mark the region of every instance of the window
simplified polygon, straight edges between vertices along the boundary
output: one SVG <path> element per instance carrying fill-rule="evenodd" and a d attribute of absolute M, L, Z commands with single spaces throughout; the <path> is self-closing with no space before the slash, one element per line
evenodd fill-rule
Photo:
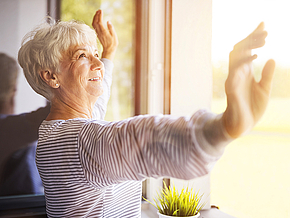
<path fill-rule="evenodd" d="M 93 16 L 98 9 L 102 9 L 104 13 L 104 22 L 110 20 L 113 24 L 118 35 L 119 45 L 114 60 L 114 73 L 111 91 L 111 96 L 108 105 L 105 120 L 114 121 L 124 119 L 134 115 L 134 87 L 133 81 L 134 77 L 133 73 L 134 65 L 134 51 L 133 47 L 134 41 L 135 19 L 135 0 L 101 0 L 97 1 L 91 0 L 80 1 L 74 0 L 61 0 L 61 20 L 80 20 L 91 26 Z"/>
<path fill-rule="evenodd" d="M 150 55 L 151 59 L 150 66 L 151 72 L 160 72 L 156 63 L 163 63 L 165 74 L 168 66 L 170 70 L 169 88 L 170 92 L 165 95 L 163 101 L 169 103 L 170 113 L 175 116 L 191 115 L 197 110 L 201 108 L 209 108 L 211 97 L 211 80 L 212 76 L 211 63 L 211 5 L 211 1 L 207 0 L 197 0 L 199 1 L 186 0 L 182 1 L 176 0 L 164 1 L 163 9 L 160 7 L 161 1 L 152 1 L 150 5 L 150 16 L 151 20 L 150 25 L 150 45 L 156 46 L 150 49 Z M 210 177 L 206 176 L 195 180 L 187 181 L 172 179 L 169 180 L 181 189 L 186 185 L 196 188 L 208 196 L 210 192 Z M 172 22 L 170 32 L 170 41 L 170 63 L 167 67 L 165 56 L 168 55 L 162 44 L 158 43 L 158 38 L 168 31 L 167 26 L 168 19 Z M 150 199 L 155 196 L 158 186 L 162 186 L 162 182 L 158 180 L 150 179 L 147 182 L 147 197 Z M 159 51 L 163 51 L 165 60 L 159 59 L 155 52 L 159 45 Z M 164 24 L 161 28 L 156 28 L 158 25 L 156 20 L 160 21 L 163 15 L 166 17 Z M 157 87 L 164 87 L 163 91 L 168 92 L 166 84 L 169 81 L 164 78 L 164 83 L 160 83 Z M 170 16 L 165 16 L 169 9 Z M 210 208 L 210 201 L 205 208 Z M 170 99 L 165 99 L 168 94 Z M 154 101 L 154 104 L 158 104 L 158 101 Z M 166 106 L 163 109 L 166 114 Z M 165 28 L 165 32 L 160 31 Z M 154 209 L 152 211 L 157 212 Z M 160 92 L 155 93 L 160 94 Z"/>
<path fill-rule="evenodd" d="M 290 42 L 289 22 L 290 18 L 288 10 L 290 2 L 282 0 L 275 1 L 249 0 L 241 1 L 222 0 L 213 2 L 213 31 L 212 48 L 213 70 L 213 93 L 212 110 L 218 113 L 222 112 L 226 106 L 224 84 L 228 71 L 228 55 L 235 43 L 241 40 L 254 30 L 261 21 L 265 21 L 265 27 L 268 32 L 265 46 L 252 52 L 258 54 L 258 59 L 254 61 L 254 72 L 258 80 L 262 69 L 267 59 L 272 58 L 276 60 L 276 67 L 271 98 L 266 113 L 256 127 L 248 134 L 231 143 L 227 148 L 224 155 L 215 166 L 211 175 L 211 203 L 219 206 L 221 210 L 237 217 L 253 217 L 257 218 L 276 217 L 290 217 L 289 205 L 290 199 L 290 161 L 289 157 L 290 151 L 290 60 L 289 56 Z"/>

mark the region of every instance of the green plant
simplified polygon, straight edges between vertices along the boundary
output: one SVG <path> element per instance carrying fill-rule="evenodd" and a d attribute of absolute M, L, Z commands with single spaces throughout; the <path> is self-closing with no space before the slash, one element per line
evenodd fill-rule
<path fill-rule="evenodd" d="M 205 206 L 206 202 L 202 203 L 201 204 L 201 199 L 203 195 L 199 195 L 199 192 L 196 193 L 193 189 L 188 190 L 188 186 L 186 189 L 182 189 L 180 194 L 179 195 L 178 191 L 174 185 L 174 184 L 168 188 L 164 182 L 164 188 L 158 193 L 157 191 L 157 197 L 152 200 L 156 203 L 154 204 L 148 200 L 143 197 L 143 199 L 151 204 L 157 209 L 158 209 L 159 213 L 166 215 L 180 217 L 194 216 L 195 215 Z"/>

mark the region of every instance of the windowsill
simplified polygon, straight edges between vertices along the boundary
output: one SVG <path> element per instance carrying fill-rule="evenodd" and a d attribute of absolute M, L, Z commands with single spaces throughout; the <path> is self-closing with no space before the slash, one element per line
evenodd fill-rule
<path fill-rule="evenodd" d="M 203 210 L 202 209 L 200 218 L 234 218 L 236 217 L 227 214 L 223 212 L 218 209 L 214 208 L 212 208 L 207 210 Z M 152 211 L 149 207 L 150 205 L 146 203 L 142 203 L 141 210 L 141 218 L 158 218 L 158 217 L 157 213 Z"/>

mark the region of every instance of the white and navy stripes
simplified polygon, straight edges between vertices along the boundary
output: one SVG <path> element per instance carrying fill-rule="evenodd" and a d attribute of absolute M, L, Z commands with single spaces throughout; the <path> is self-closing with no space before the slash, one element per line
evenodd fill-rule
<path fill-rule="evenodd" d="M 141 181 L 147 177 L 158 177 L 167 176 L 185 179 L 190 179 L 207 174 L 209 170 L 206 166 L 209 162 L 208 155 L 203 152 L 195 142 L 195 122 L 206 117 L 204 111 L 199 111 L 190 118 L 184 117 L 174 118 L 170 116 L 139 116 L 118 122 L 109 122 L 94 120 L 80 119 L 48 121 L 44 121 L 40 129 L 36 158 L 38 169 L 44 185 L 47 204 L 47 213 L 49 217 L 141 217 Z"/>
<path fill-rule="evenodd" d="M 94 120 L 82 119 L 43 121 L 39 131 L 39 139 L 36 154 L 36 163 L 45 189 L 46 205 L 48 217 L 64 217 L 68 218 L 87 217 L 91 218 L 100 217 L 112 218 L 117 217 L 141 217 L 141 199 L 142 185 L 141 181 L 147 177 L 174 177 L 182 179 L 191 179 L 208 173 L 210 169 L 208 164 L 217 160 L 220 155 L 214 156 L 207 154 L 204 150 L 216 152 L 203 134 L 204 124 L 215 115 L 204 111 L 199 111 L 190 118 L 186 117 L 175 118 L 171 116 L 140 116 L 117 122 L 109 122 L 101 121 L 104 117 L 109 96 L 113 63 L 103 58 L 106 70 L 103 83 L 104 93 L 98 100 L 94 108 L 93 115 Z M 228 142 L 222 131 L 211 130 L 215 133 L 215 138 L 218 144 Z M 212 135 L 210 131 L 208 136 Z"/>

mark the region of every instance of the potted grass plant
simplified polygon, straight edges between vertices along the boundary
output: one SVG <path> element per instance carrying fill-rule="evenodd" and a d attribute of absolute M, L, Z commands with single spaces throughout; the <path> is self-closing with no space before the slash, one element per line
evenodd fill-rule
<path fill-rule="evenodd" d="M 194 191 L 193 189 L 183 188 L 180 193 L 180 195 L 178 191 L 174 184 L 167 187 L 164 182 L 164 188 L 158 193 L 157 191 L 157 196 L 153 199 L 154 203 L 148 200 L 143 197 L 144 200 L 148 202 L 152 205 L 158 210 L 157 213 L 159 216 L 159 218 L 178 217 L 192 217 L 196 218 L 200 216 L 200 211 L 206 204 L 206 202 L 202 203 L 201 199 L 203 195 L 199 195 L 199 193 Z"/>

